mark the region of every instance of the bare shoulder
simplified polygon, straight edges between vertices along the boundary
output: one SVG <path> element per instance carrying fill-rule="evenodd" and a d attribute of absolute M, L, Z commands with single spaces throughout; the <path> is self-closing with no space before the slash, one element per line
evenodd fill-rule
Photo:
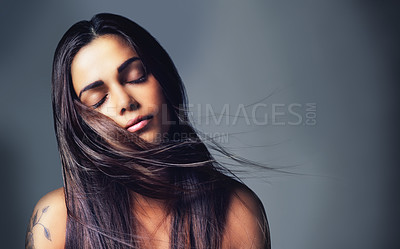
<path fill-rule="evenodd" d="M 224 243 L 229 248 L 263 249 L 270 248 L 269 230 L 264 208 L 261 202 L 255 193 L 246 187 L 242 186 L 235 189 L 228 211 L 226 223 L 226 228 L 224 236 Z"/>
<path fill-rule="evenodd" d="M 64 188 L 59 188 L 48 193 L 41 198 L 37 203 L 34 209 L 28 225 L 26 236 L 25 247 L 27 249 L 39 248 L 43 249 L 50 248 L 55 249 L 64 248 L 65 242 L 66 223 L 67 217 L 67 211 L 65 203 Z"/>

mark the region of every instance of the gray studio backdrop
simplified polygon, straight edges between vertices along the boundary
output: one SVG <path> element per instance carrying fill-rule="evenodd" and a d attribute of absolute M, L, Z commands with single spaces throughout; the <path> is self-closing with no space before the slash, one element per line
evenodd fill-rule
<path fill-rule="evenodd" d="M 120 14 L 132 19 L 147 29 L 166 49 L 174 61 L 187 88 L 194 122 L 199 129 L 212 136 L 230 151 L 244 157 L 298 174 L 286 174 L 254 169 L 240 176 L 258 194 L 265 206 L 270 223 L 273 248 L 286 249 L 357 248 L 383 248 L 390 245 L 390 225 L 386 211 L 390 195 L 385 184 L 389 168 L 384 138 L 386 107 L 389 91 L 386 83 L 392 80 L 389 70 L 390 56 L 386 56 L 385 41 L 381 36 L 380 16 L 374 13 L 381 6 L 351 1 L 173 1 L 1 1 L 0 6 L 0 73 L 1 77 L 0 90 L 1 117 L 0 130 L 1 176 L 0 187 L 2 200 L 1 223 L 1 248 L 23 248 L 26 225 L 37 200 L 49 191 L 62 186 L 61 167 L 53 127 L 50 93 L 52 57 L 56 46 L 63 33 L 74 23 L 83 19 L 89 19 L 97 12 L 110 12 Z"/>

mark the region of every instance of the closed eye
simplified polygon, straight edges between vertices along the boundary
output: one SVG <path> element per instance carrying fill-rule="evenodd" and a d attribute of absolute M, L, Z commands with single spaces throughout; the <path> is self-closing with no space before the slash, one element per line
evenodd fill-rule
<path fill-rule="evenodd" d="M 138 57 L 136 60 L 132 60 L 129 64 L 126 64 L 124 68 L 120 71 L 120 76 L 121 82 L 133 84 L 145 82 L 147 79 L 147 73 L 144 66 L 142 62 Z"/>
<path fill-rule="evenodd" d="M 140 77 L 140 78 L 126 82 L 127 83 L 132 83 L 130 84 L 135 83 L 141 83 L 147 80 L 147 75 L 144 75 Z"/>
<path fill-rule="evenodd" d="M 91 106 L 96 109 L 97 108 L 101 106 L 106 100 L 108 96 L 108 94 L 106 94 L 100 101 L 93 105 Z"/>

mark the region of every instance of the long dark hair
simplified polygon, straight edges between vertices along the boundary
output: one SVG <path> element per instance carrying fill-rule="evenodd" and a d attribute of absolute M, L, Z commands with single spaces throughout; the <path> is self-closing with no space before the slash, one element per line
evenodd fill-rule
<path fill-rule="evenodd" d="M 226 213 L 234 187 L 246 187 L 212 157 L 208 149 L 188 119 L 187 99 L 183 83 L 170 57 L 157 41 L 144 29 L 130 20 L 121 16 L 103 13 L 95 15 L 90 21 L 81 21 L 73 25 L 64 35 L 56 48 L 53 65 L 52 82 L 52 99 L 55 129 L 63 170 L 64 187 L 68 216 L 66 240 L 65 248 L 140 248 L 140 238 L 137 234 L 138 222 L 133 211 L 137 204 L 131 191 L 146 197 L 165 201 L 167 213 L 172 216 L 170 239 L 171 248 L 220 248 L 226 219 Z M 153 74 L 162 88 L 173 121 L 167 137 L 158 144 L 152 144 L 120 127 L 109 118 L 87 107 L 80 102 L 73 89 L 71 77 L 71 64 L 74 57 L 80 49 L 98 37 L 107 34 L 118 35 L 128 42 L 140 57 L 147 72 Z M 269 243 L 269 235 L 266 216 L 261 225 L 265 232 L 267 245 Z M 216 147 L 225 154 L 229 154 L 221 148 Z"/>

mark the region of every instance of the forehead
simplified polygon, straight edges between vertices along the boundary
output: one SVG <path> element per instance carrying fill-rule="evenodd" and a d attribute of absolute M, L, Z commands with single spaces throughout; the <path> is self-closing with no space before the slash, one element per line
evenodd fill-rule
<path fill-rule="evenodd" d="M 99 63 L 104 62 L 101 59 L 114 59 L 109 56 L 115 57 L 120 56 L 125 57 L 131 55 L 137 55 L 136 51 L 132 47 L 128 42 L 119 36 L 115 35 L 103 35 L 98 37 L 93 40 L 88 44 L 82 47 L 75 56 L 72 61 L 71 70 L 81 68 L 87 65 L 86 63 L 92 64 L 95 62 Z"/>
<path fill-rule="evenodd" d="M 76 92 L 82 85 L 94 81 L 98 80 L 107 73 L 117 72 L 117 68 L 125 61 L 130 58 L 138 56 L 136 52 L 128 42 L 118 35 L 103 35 L 96 38 L 80 49 L 73 59 L 71 66 L 71 75 L 73 84 Z"/>

